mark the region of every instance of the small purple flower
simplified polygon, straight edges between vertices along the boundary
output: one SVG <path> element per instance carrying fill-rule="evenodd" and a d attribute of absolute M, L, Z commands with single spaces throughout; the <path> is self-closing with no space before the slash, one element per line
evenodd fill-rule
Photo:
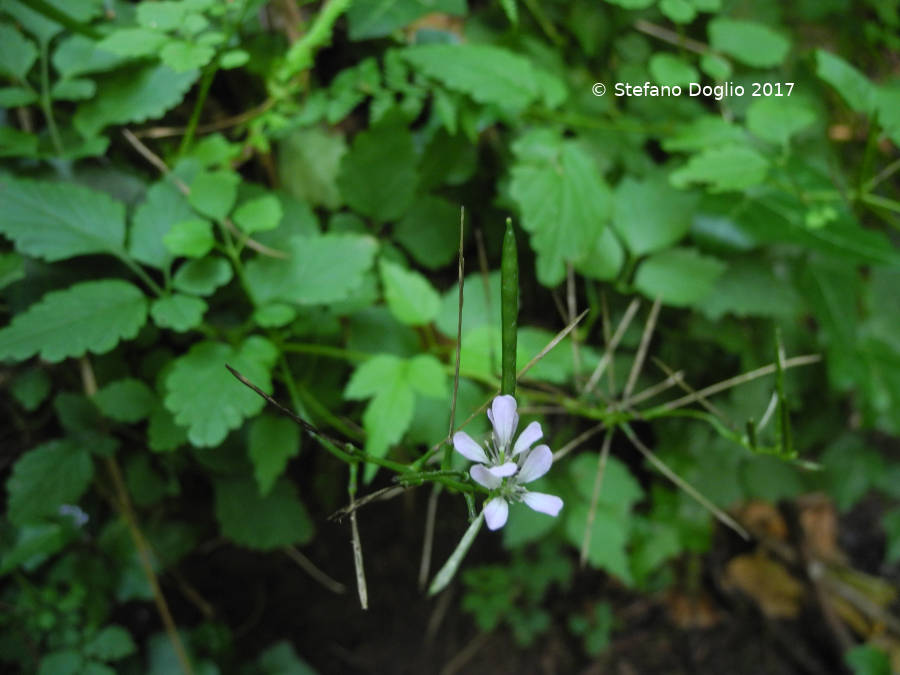
<path fill-rule="evenodd" d="M 531 422 L 513 442 L 518 425 L 517 403 L 511 395 L 496 396 L 487 414 L 493 426 L 492 443 L 482 448 L 465 432 L 456 432 L 453 437 L 454 448 L 463 456 L 476 463 L 470 469 L 471 478 L 490 491 L 492 496 L 485 505 L 484 514 L 489 529 L 498 530 L 507 522 L 509 503 L 521 501 L 534 510 L 556 517 L 563 506 L 563 501 L 557 496 L 527 490 L 524 485 L 545 475 L 552 465 L 552 453 L 548 445 L 542 444 L 532 449 L 532 445 L 543 437 L 539 422 Z"/>

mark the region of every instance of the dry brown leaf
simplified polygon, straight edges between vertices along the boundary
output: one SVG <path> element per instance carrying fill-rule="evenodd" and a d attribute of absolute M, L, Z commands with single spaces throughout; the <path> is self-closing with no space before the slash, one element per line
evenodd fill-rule
<path fill-rule="evenodd" d="M 775 506 L 769 502 L 758 500 L 750 500 L 741 505 L 738 510 L 738 519 L 752 534 L 761 539 L 775 539 L 779 541 L 787 540 L 788 530 L 785 520 Z"/>
<path fill-rule="evenodd" d="M 682 629 L 705 629 L 715 626 L 719 621 L 721 617 L 711 598 L 705 593 L 688 593 L 676 591 L 670 591 L 665 598 L 665 604 L 670 618 L 675 625 Z"/>
<path fill-rule="evenodd" d="M 762 550 L 755 553 L 737 556 L 727 563 L 724 582 L 726 587 L 738 589 L 755 600 L 766 616 L 773 618 L 792 618 L 798 616 L 804 593 L 804 586 L 780 563 L 770 558 Z"/>
<path fill-rule="evenodd" d="M 799 510 L 799 521 L 809 555 L 830 562 L 845 562 L 845 555 L 838 549 L 837 539 L 838 521 L 836 508 L 830 498 L 823 494 L 817 493 L 798 498 L 796 502 Z"/>

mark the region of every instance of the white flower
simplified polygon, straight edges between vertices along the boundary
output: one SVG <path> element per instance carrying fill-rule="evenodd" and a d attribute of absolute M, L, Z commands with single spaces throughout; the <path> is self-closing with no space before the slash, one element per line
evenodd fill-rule
<path fill-rule="evenodd" d="M 509 502 L 521 501 L 534 510 L 556 517 L 564 504 L 558 496 L 529 491 L 523 486 L 546 474 L 552 463 L 552 453 L 549 447 L 543 444 L 532 449 L 532 445 L 543 436 L 539 422 L 533 422 L 526 427 L 516 440 L 512 443 L 518 424 L 517 403 L 511 395 L 496 396 L 487 413 L 493 427 L 492 444 L 486 444 L 486 451 L 464 432 L 458 432 L 452 437 L 455 450 L 475 463 L 470 470 L 471 478 L 491 492 L 492 496 L 485 505 L 484 512 L 489 529 L 497 530 L 507 522 Z"/>

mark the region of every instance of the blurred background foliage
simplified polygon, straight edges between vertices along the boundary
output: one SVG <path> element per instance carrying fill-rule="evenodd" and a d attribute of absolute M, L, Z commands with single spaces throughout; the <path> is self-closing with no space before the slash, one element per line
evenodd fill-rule
<path fill-rule="evenodd" d="M 3 389 L 2 467 L 7 505 L 0 526 L 0 661 L 11 670 L 44 674 L 414 672 L 467 667 L 498 670 L 535 652 L 563 671 L 617 663 L 616 636 L 635 632 L 635 603 L 647 603 L 655 631 L 709 629 L 754 640 L 746 606 L 758 622 L 815 614 L 813 638 L 831 641 L 767 671 L 877 673 L 900 670 L 898 621 L 890 613 L 900 557 L 900 248 L 900 94 L 898 1 L 609 0 L 605 2 L 437 0 L 229 0 L 0 0 L 0 385 Z M 499 387 L 499 252 L 506 216 L 517 224 L 521 270 L 520 368 L 585 308 L 588 316 L 519 382 L 523 419 L 540 419 L 559 464 L 543 482 L 567 503 L 558 520 L 515 507 L 502 534 L 482 534 L 452 594 L 435 614 L 416 589 L 429 489 L 360 509 L 373 618 L 357 609 L 346 523 L 327 520 L 347 502 L 345 466 L 225 371 L 226 362 L 327 433 L 354 441 L 373 456 L 408 465 L 446 437 L 452 393 L 458 308 L 457 257 L 461 205 L 465 207 L 465 279 L 457 426 Z M 465 527 L 464 502 L 445 493 L 437 508 L 434 556 L 447 556 Z M 654 470 L 658 459 L 752 533 L 748 543 L 723 529 L 703 506 Z M 682 86 L 681 97 L 616 96 L 615 83 Z M 689 393 L 770 364 L 767 374 L 703 398 Z M 645 639 L 639 672 L 680 672 Z M 393 485 L 390 470 L 368 463 L 359 496 Z M 403 644 L 386 640 L 374 622 L 403 613 Z M 745 651 L 730 653 L 729 672 L 758 672 Z M 685 672 L 723 672 L 721 664 L 693 656 Z M 515 649 L 474 657 L 486 639 Z M 473 436 L 488 431 L 480 413 L 466 428 Z M 597 422 L 616 429 L 605 448 Z M 690 96 L 690 82 L 720 88 Z"/>

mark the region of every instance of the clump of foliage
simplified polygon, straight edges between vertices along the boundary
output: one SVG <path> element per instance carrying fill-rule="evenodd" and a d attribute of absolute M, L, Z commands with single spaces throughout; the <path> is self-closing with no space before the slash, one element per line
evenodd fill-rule
<path fill-rule="evenodd" d="M 874 489 L 886 498 L 887 560 L 900 560 L 899 465 L 880 449 L 900 437 L 899 195 L 900 83 L 884 55 L 897 51 L 897 3 L 608 0 L 604 3 L 331 0 L 320 5 L 256 0 L 0 0 L 0 384 L 4 388 L 2 442 L 6 510 L 0 524 L 0 661 L 40 674 L 309 670 L 287 634 L 250 655 L 179 570 L 214 539 L 271 556 L 300 555 L 329 524 L 323 517 L 351 502 L 354 540 L 360 543 L 354 507 L 372 492 L 429 484 L 445 493 L 435 518 L 461 525 L 462 493 L 474 518 L 486 494 L 448 449 L 454 428 L 480 439 L 489 429 L 479 409 L 512 382 L 525 421 L 541 420 L 558 465 L 534 484 L 566 502 L 556 519 L 513 504 L 501 536 L 513 562 L 466 570 L 463 604 L 483 629 L 507 626 L 527 645 L 551 625 L 542 599 L 569 587 L 577 560 L 640 592 L 672 584 L 671 560 L 708 549 L 715 515 L 738 528 L 724 509 L 753 496 L 772 500 L 823 489 L 846 511 Z M 520 312 L 515 343 L 502 339 L 500 264 L 506 217 L 512 215 L 518 235 Z M 592 655 L 604 649 L 614 622 L 608 604 L 575 605 L 559 617 Z M 615 96 L 615 82 L 682 86 L 682 96 Z M 290 407 L 307 433 L 232 375 L 224 364 Z M 460 316 L 457 257 L 464 204 L 465 297 Z M 514 376 L 566 326 L 572 332 L 516 381 Z M 152 627 L 126 619 L 134 602 L 159 614 Z M 173 594 L 197 604 L 200 619 L 171 612 Z M 720 87 L 721 95 L 688 95 L 691 82 Z"/>

